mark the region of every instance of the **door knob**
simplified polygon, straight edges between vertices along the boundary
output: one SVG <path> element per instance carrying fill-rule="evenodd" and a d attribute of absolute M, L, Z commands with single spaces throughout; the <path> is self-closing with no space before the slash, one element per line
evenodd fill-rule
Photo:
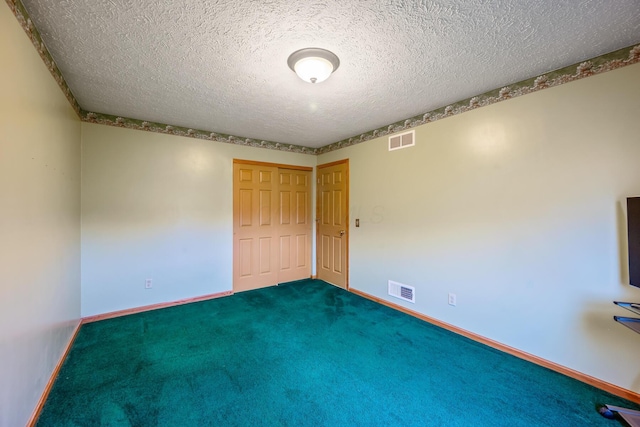
<path fill-rule="evenodd" d="M 343 236 L 344 235 L 346 231 L 344 230 L 340 230 L 340 236 Z"/>

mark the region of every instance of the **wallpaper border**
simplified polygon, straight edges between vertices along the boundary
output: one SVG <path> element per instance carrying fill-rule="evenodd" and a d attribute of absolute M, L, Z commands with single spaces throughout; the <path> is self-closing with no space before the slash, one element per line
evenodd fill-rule
<path fill-rule="evenodd" d="M 87 111 L 80 106 L 44 43 L 37 29 L 31 20 L 26 9 L 20 0 L 5 0 L 27 34 L 47 67 L 82 121 L 132 129 L 194 138 L 238 145 L 314 155 L 324 154 L 384 136 L 414 128 L 418 126 L 457 115 L 485 106 L 574 81 L 640 62 L 640 44 L 628 47 L 579 63 L 572 65 L 477 95 L 416 116 L 411 117 L 319 148 L 311 148 L 292 144 L 254 139 L 204 130 Z"/>
<path fill-rule="evenodd" d="M 321 154 L 333 151 L 383 136 L 410 129 L 428 123 L 450 117 L 513 98 L 542 90 L 613 70 L 629 65 L 640 63 L 640 44 L 628 47 L 579 63 L 575 64 L 512 84 L 501 88 L 492 90 L 442 107 L 368 132 L 324 146 L 316 150 L 316 154 Z"/>
<path fill-rule="evenodd" d="M 6 0 L 6 2 L 21 26 L 28 36 L 46 66 L 56 81 L 71 105 L 80 118 L 82 110 L 73 94 L 67 84 L 61 72 L 58 68 L 50 53 L 43 42 L 39 32 L 31 20 L 24 6 L 20 0 Z"/>

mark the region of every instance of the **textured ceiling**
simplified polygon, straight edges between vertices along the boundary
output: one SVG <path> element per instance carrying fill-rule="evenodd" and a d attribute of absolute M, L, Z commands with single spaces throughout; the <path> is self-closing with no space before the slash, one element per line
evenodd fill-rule
<path fill-rule="evenodd" d="M 80 106 L 87 111 L 309 147 L 319 147 L 495 89 L 640 42 L 640 0 L 511 0 L 333 1 L 238 0 L 224 1 L 186 0 L 147 1 L 102 0 L 22 0 L 25 7 Z M 340 68 L 326 81 L 316 85 L 303 82 L 286 66 L 289 54 L 303 47 L 320 47 L 333 51 L 340 59 Z"/>

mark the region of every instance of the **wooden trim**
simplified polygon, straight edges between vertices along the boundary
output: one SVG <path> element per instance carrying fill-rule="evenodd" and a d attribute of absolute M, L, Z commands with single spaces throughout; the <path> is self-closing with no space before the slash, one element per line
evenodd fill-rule
<path fill-rule="evenodd" d="M 345 251 L 346 249 L 345 264 L 345 289 L 350 291 L 350 279 L 349 281 L 350 273 L 350 222 L 351 218 L 350 207 L 350 166 L 349 159 L 345 159 L 339 162 L 344 162 L 346 166 L 346 183 L 345 187 L 346 195 L 346 225 L 345 223 L 346 234 Z"/>
<path fill-rule="evenodd" d="M 81 325 L 88 323 L 122 316 L 137 313 L 153 310 L 213 299 L 226 296 L 232 295 L 233 291 L 219 292 L 221 293 L 212 294 L 170 302 L 150 305 L 107 313 L 83 318 L 77 324 L 64 352 L 58 362 L 52 373 L 42 394 L 27 424 L 27 427 L 34 427 L 36 423 L 62 365 L 67 357 L 80 329 Z"/>
<path fill-rule="evenodd" d="M 321 168 L 328 167 L 336 165 L 343 163 L 348 163 L 349 161 L 349 159 L 344 159 L 336 161 L 335 161 L 319 165 L 315 166 L 319 169 Z"/>
<path fill-rule="evenodd" d="M 233 164 L 240 164 L 253 165 L 273 167 L 281 168 L 285 169 L 307 171 L 313 171 L 313 167 L 302 166 L 296 165 L 291 165 L 275 163 L 256 161 L 240 159 L 233 159 Z"/>
<path fill-rule="evenodd" d="M 82 324 L 129 315 L 153 310 L 171 307 L 190 303 L 203 301 L 228 296 L 233 294 L 233 291 L 225 291 L 219 293 L 211 294 L 198 297 L 190 298 L 169 302 L 161 303 L 133 308 L 117 311 L 86 317 L 82 319 Z"/>
<path fill-rule="evenodd" d="M 592 386 L 628 400 L 640 405 L 640 393 L 635 392 L 604 381 L 572 369 L 509 346 L 447 323 L 406 308 L 383 299 L 355 289 L 349 289 L 350 292 L 417 318 L 475 341 L 530 362 L 549 369 Z"/>
<path fill-rule="evenodd" d="M 311 274 L 310 279 L 314 279 L 313 280 L 317 279 L 317 275 L 312 275 Z"/>
<path fill-rule="evenodd" d="M 31 416 L 26 425 L 27 427 L 31 427 L 35 426 L 46 401 L 51 391 L 53 385 L 63 364 L 66 359 L 82 325 L 81 319 L 76 325 L 63 353 L 57 363 L 51 375 Z"/>

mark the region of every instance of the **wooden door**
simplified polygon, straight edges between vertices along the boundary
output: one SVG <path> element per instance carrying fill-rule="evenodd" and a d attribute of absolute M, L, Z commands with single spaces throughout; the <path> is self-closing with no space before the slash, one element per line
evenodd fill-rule
<path fill-rule="evenodd" d="M 233 290 L 238 292 L 311 277 L 311 176 L 312 169 L 308 167 L 300 167 L 238 160 L 234 160 L 233 197 L 233 219 L 234 223 L 233 254 Z"/>
<path fill-rule="evenodd" d="M 317 258 L 317 278 L 346 289 L 348 288 L 348 238 L 349 234 L 348 189 L 348 160 L 340 161 L 318 166 L 317 189 L 317 240 L 316 244 Z"/>
<path fill-rule="evenodd" d="M 271 166 L 234 163 L 234 238 L 233 259 L 234 291 L 241 291 L 274 285 L 278 283 L 278 241 L 277 237 L 278 217 L 277 191 L 273 188 L 277 178 L 277 168 Z"/>
<path fill-rule="evenodd" d="M 279 179 L 278 184 L 279 206 L 279 259 L 278 282 L 282 283 L 310 277 L 311 273 L 311 206 L 311 171 L 279 168 L 278 173 Z"/>

